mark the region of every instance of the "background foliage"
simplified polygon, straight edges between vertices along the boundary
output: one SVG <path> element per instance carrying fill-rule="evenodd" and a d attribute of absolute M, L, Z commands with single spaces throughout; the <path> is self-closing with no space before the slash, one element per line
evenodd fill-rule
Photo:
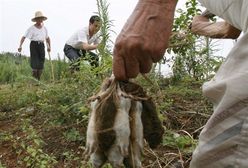
<path fill-rule="evenodd" d="M 31 69 L 29 65 L 29 57 L 12 53 L 0 53 L 0 168 L 9 167 L 32 167 L 36 168 L 49 167 L 91 167 L 83 154 L 85 145 L 86 129 L 90 111 L 88 98 L 98 91 L 103 80 L 111 75 L 112 57 L 110 35 L 112 23 L 108 15 L 108 3 L 104 0 L 97 0 L 98 12 L 102 19 L 102 28 L 103 40 L 100 47 L 97 51 L 101 59 L 99 68 L 92 69 L 87 62 L 81 60 L 80 71 L 71 72 L 67 60 L 58 56 L 58 60 L 46 60 L 44 72 L 40 81 L 35 80 L 31 75 Z M 178 10 L 176 14 L 172 36 L 170 40 L 170 47 L 167 51 L 171 57 L 163 59 L 160 64 L 172 63 L 173 74 L 169 77 L 160 76 L 161 71 L 152 71 L 148 76 L 148 80 L 139 75 L 134 81 L 143 87 L 156 103 L 158 113 L 166 131 L 164 135 L 163 142 L 159 148 L 153 151 L 149 147 L 145 146 L 143 164 L 147 167 L 166 167 L 178 165 L 182 167 L 188 167 L 192 152 L 196 146 L 199 133 L 212 112 L 212 104 L 201 95 L 201 85 L 215 73 L 224 58 L 214 56 L 215 46 L 210 39 L 199 37 L 191 33 L 188 28 L 194 15 L 201 12 L 195 0 L 188 0 L 185 5 L 187 10 Z M 105 164 L 105 168 L 111 166 Z"/>

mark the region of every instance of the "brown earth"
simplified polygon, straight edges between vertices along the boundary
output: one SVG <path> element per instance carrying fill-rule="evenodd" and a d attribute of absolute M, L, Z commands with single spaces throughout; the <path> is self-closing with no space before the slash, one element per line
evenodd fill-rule
<path fill-rule="evenodd" d="M 85 137 L 86 127 L 79 124 L 78 123 L 70 125 L 49 127 L 45 116 L 40 116 L 38 111 L 34 110 L 22 116 L 15 111 L 0 112 L 0 168 L 6 167 L 7 168 L 21 168 L 32 167 L 37 168 L 34 166 L 27 166 L 28 158 L 31 163 L 31 159 L 32 154 L 28 153 L 27 147 L 28 145 L 37 150 L 42 150 L 37 157 L 43 157 L 48 160 L 50 160 L 52 155 L 57 162 L 49 165 L 52 167 L 57 168 L 90 168 L 83 155 L 85 142 Z M 163 124 L 166 133 L 169 130 L 181 135 L 189 135 L 193 138 L 197 139 L 202 126 L 205 123 L 209 116 L 204 113 L 205 108 L 211 109 L 211 105 L 209 104 L 201 97 L 190 96 L 186 95 L 185 97 L 174 94 L 166 96 L 174 101 L 173 102 L 168 110 L 166 111 L 161 110 L 161 115 L 163 119 Z M 144 149 L 143 161 L 142 162 L 144 168 L 174 168 L 172 167 L 181 168 L 187 168 L 191 159 L 191 152 L 185 152 L 176 147 L 161 144 L 160 146 L 153 150 L 146 145 Z M 66 140 L 63 133 L 73 128 L 77 130 L 83 135 L 83 138 L 78 138 L 74 140 Z M 36 131 L 34 135 L 32 135 L 32 129 L 23 130 L 23 118 L 30 119 L 30 122 Z M 42 145 L 37 145 L 34 139 L 43 140 Z M 155 103 L 160 103 L 167 97 L 160 98 L 158 93 L 158 101 Z M 42 158 L 36 158 L 37 163 Z M 189 144 L 189 146 L 185 146 L 185 148 L 189 147 L 193 144 Z M 27 146 L 23 146 L 24 143 Z"/>

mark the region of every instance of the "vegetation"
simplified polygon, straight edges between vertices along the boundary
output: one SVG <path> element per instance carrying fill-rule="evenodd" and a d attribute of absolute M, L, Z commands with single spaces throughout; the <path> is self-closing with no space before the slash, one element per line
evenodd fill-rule
<path fill-rule="evenodd" d="M 17 55 L 10 53 L 4 53 L 0 54 L 0 168 L 24 167 L 37 168 L 62 167 L 79 168 L 90 168 L 91 166 L 83 154 L 85 147 L 86 129 L 90 111 L 88 98 L 97 92 L 103 80 L 111 75 L 112 59 L 110 47 L 109 34 L 111 30 L 112 23 L 108 15 L 108 3 L 104 0 L 97 0 L 98 10 L 103 22 L 103 27 L 102 31 L 104 39 L 98 52 L 101 57 L 101 66 L 96 69 L 92 69 L 87 62 L 81 61 L 80 67 L 80 71 L 72 72 L 69 69 L 69 65 L 63 57 L 56 60 L 46 60 L 45 69 L 40 82 L 31 77 L 31 70 L 29 64 L 29 57 Z M 188 167 L 192 153 L 197 143 L 199 133 L 209 117 L 212 111 L 212 104 L 201 95 L 201 86 L 203 82 L 209 79 L 221 63 L 222 59 L 213 55 L 211 40 L 197 37 L 189 32 L 187 26 L 194 15 L 199 12 L 197 4 L 194 0 L 188 0 L 186 4 L 187 11 L 179 10 L 179 17 L 175 21 L 173 30 L 174 34 L 171 39 L 171 46 L 168 51 L 172 56 L 171 60 L 173 71 L 173 75 L 167 78 L 163 77 L 160 72 L 154 71 L 149 74 L 147 79 L 139 75 L 134 81 L 141 85 L 153 99 L 156 103 L 160 118 L 165 128 L 165 132 L 161 146 L 157 150 L 152 150 L 146 145 L 144 151 L 143 165 L 150 168 L 175 166 Z M 166 59 L 159 64 L 168 63 Z M 110 164 L 104 166 L 110 168 Z"/>
<path fill-rule="evenodd" d="M 86 128 L 88 120 L 88 115 L 90 111 L 87 99 L 95 93 L 102 81 L 99 77 L 87 72 L 86 66 L 84 69 L 72 75 L 53 82 L 42 79 L 40 83 L 31 78 L 22 77 L 22 80 L 0 85 L 0 142 L 1 164 L 5 167 L 59 167 L 62 165 L 65 167 L 88 167 L 88 162 L 84 158 L 83 154 L 84 150 L 86 133 Z M 170 165 L 172 163 L 182 161 L 184 165 L 187 165 L 193 150 L 197 142 L 197 137 L 202 126 L 205 122 L 212 107 L 205 98 L 202 97 L 200 87 L 202 81 L 197 81 L 192 78 L 172 84 L 170 79 L 158 78 L 154 74 L 150 74 L 149 78 L 156 82 L 153 84 L 141 77 L 136 78 L 136 82 L 142 85 L 153 98 L 156 102 L 160 117 L 166 130 L 163 143 L 158 149 L 153 151 L 149 147 L 145 147 L 144 164 L 151 167 Z"/>

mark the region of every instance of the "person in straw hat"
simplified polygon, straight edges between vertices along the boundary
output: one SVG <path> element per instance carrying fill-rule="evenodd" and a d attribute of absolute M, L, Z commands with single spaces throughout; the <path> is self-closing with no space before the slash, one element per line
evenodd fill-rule
<path fill-rule="evenodd" d="M 47 51 L 50 52 L 51 50 L 51 46 L 50 39 L 48 35 L 48 32 L 46 28 L 43 23 L 43 21 L 47 20 L 47 17 L 43 15 L 41 11 L 37 11 L 36 13 L 35 11 L 35 17 L 30 20 L 36 23 L 35 24 L 28 28 L 25 34 L 21 37 L 20 44 L 18 49 L 18 53 L 22 51 L 22 45 L 27 37 L 28 38 L 29 38 L 31 42 L 30 43 L 30 63 L 32 70 L 32 76 L 38 80 L 40 80 L 41 75 L 44 67 L 45 57 L 45 47 L 44 43 L 46 40 L 47 47 Z"/>

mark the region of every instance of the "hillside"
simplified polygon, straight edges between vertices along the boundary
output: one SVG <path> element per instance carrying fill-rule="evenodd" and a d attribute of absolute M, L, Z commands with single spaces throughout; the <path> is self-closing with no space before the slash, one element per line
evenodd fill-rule
<path fill-rule="evenodd" d="M 102 80 L 96 77 L 84 76 L 81 74 L 53 82 L 49 82 L 43 81 L 39 82 L 29 78 L 10 84 L 0 84 L 0 168 L 27 167 L 69 167 L 74 168 L 81 167 L 83 168 L 90 167 L 88 162 L 84 158 L 83 154 L 85 147 L 86 130 L 88 119 L 88 115 L 90 111 L 88 99 L 98 88 Z M 165 130 L 162 144 L 156 149 L 152 150 L 146 146 L 144 150 L 143 166 L 148 168 L 165 167 L 188 167 L 192 152 L 195 147 L 200 130 L 208 118 L 212 108 L 211 104 L 202 96 L 201 91 L 202 82 L 189 79 L 179 82 L 174 82 L 170 79 L 156 78 L 153 84 L 140 77 L 135 80 L 141 84 L 156 103 L 160 118 L 163 123 Z"/>

